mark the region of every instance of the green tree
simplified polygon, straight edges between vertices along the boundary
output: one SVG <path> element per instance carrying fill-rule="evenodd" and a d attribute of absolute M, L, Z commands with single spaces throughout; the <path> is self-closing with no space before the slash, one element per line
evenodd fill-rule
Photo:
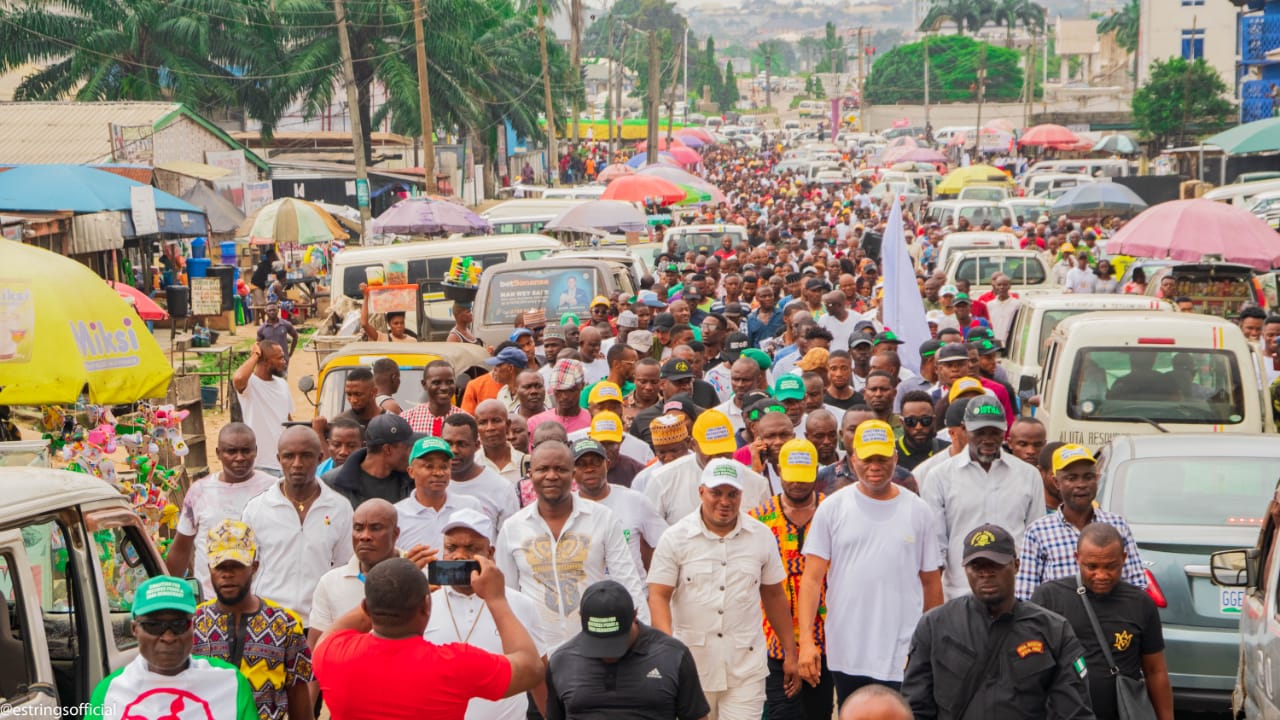
<path fill-rule="evenodd" d="M 1019 25 L 1033 34 L 1040 34 L 1044 32 L 1046 21 L 1046 11 L 1044 7 L 1030 0 L 999 0 L 993 9 L 992 17 L 996 25 L 1004 26 L 1006 31 L 1006 47 L 1013 47 L 1012 34 L 1015 28 Z"/>
<path fill-rule="evenodd" d="M 930 70 L 930 100 L 934 103 L 957 102 L 973 102 L 976 98 L 977 71 L 979 66 L 979 47 L 984 44 L 965 36 L 950 35 L 931 38 L 929 42 Z M 924 42 L 919 42 L 896 47 L 878 58 L 868 74 L 866 89 L 868 102 L 878 105 L 923 103 L 924 57 Z M 992 102 L 1017 101 L 1021 94 L 1024 74 L 1019 67 L 1020 54 L 1017 50 L 987 45 L 987 67 L 986 100 Z"/>
<path fill-rule="evenodd" d="M 752 50 L 750 56 L 750 65 L 753 73 L 765 72 L 767 64 L 771 75 L 775 77 L 790 75 L 793 71 L 796 59 L 794 50 L 790 44 L 777 38 L 762 41 Z"/>
<path fill-rule="evenodd" d="M 966 30 L 976 34 L 983 26 L 994 21 L 996 5 L 994 0 L 935 0 L 921 23 L 919 31 L 937 32 L 945 22 L 955 23 L 957 34 L 963 35 Z"/>
<path fill-rule="evenodd" d="M 1202 58 L 1192 62 L 1179 57 L 1172 57 L 1165 61 L 1155 60 L 1150 67 L 1150 78 L 1134 94 L 1132 101 L 1132 113 L 1136 124 L 1143 135 L 1153 140 L 1157 146 L 1163 147 L 1170 141 L 1184 138 L 1189 130 L 1200 132 L 1215 131 L 1228 124 L 1237 111 L 1235 105 L 1223 97 L 1229 91 L 1218 72 Z"/>
<path fill-rule="evenodd" d="M 847 55 L 843 39 L 838 36 L 835 26 L 832 22 L 827 22 L 824 31 L 824 36 L 818 49 L 819 61 L 814 71 L 821 73 L 842 73 L 846 71 Z"/>
<path fill-rule="evenodd" d="M 707 88 L 707 100 L 718 102 L 722 92 L 724 83 L 719 66 L 715 58 L 716 51 L 714 38 L 708 35 L 703 51 L 697 54 L 697 59 L 690 58 L 691 72 L 690 85 L 701 95 L 703 88 Z"/>
<path fill-rule="evenodd" d="M 738 89 L 732 60 L 726 62 L 724 78 L 720 92 L 716 97 L 717 102 L 722 111 L 726 111 L 732 109 L 741 97 Z"/>

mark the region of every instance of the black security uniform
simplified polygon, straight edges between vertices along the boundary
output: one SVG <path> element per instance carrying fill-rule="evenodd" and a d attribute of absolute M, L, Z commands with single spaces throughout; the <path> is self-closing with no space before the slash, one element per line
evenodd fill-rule
<path fill-rule="evenodd" d="M 697 720 L 709 715 L 710 708 L 702 689 L 694 660 L 688 648 L 677 639 L 637 622 L 639 632 L 635 643 L 617 662 L 611 663 L 584 655 L 579 646 L 584 634 L 577 635 L 556 650 L 549 660 L 546 673 L 547 707 L 546 720 Z"/>
<path fill-rule="evenodd" d="M 902 692 L 910 704 L 915 720 L 1013 720 L 1023 718 L 1086 720 L 1093 719 L 1085 677 L 1086 669 L 1083 648 L 1067 620 L 1032 603 L 1016 601 L 1011 612 L 992 621 L 986 606 L 970 595 L 947 602 L 923 616 L 913 634 Z M 959 715 L 965 676 L 984 654 L 988 640 L 1002 625 L 1008 628 L 994 658 L 976 684 L 976 691 L 963 716 Z"/>
<path fill-rule="evenodd" d="M 1099 596 L 1086 589 L 1086 594 L 1107 640 L 1111 654 L 1121 674 L 1135 679 L 1142 678 L 1142 656 L 1163 651 L 1164 647 L 1161 622 L 1154 602 L 1144 591 L 1129 583 L 1120 581 L 1111 592 Z M 1099 720 L 1117 718 L 1115 681 L 1110 675 L 1108 666 L 1087 613 L 1077 593 L 1077 578 L 1073 576 L 1041 584 L 1033 594 L 1031 601 L 1063 616 L 1069 621 L 1086 651 L 1086 664 L 1089 669 L 1088 682 L 1095 715 Z"/>

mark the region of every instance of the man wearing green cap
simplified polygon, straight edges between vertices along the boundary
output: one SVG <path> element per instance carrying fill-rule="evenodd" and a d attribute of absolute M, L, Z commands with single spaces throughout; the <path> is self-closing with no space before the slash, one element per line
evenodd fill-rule
<path fill-rule="evenodd" d="M 785 374 L 778 377 L 773 386 L 771 394 L 774 398 L 782 403 L 793 426 L 796 439 L 805 439 L 805 432 L 804 427 L 806 418 L 805 405 L 805 390 L 803 379 L 797 375 Z"/>
<path fill-rule="evenodd" d="M 175 707 L 194 706 L 203 708 L 205 717 L 215 720 L 257 720 L 258 714 L 250 684 L 234 666 L 222 660 L 193 655 L 193 616 L 196 610 L 196 600 L 191 586 L 178 578 L 159 575 L 146 581 L 136 589 L 132 611 L 132 633 L 138 642 L 138 657 L 99 682 L 90 699 L 90 714 L 102 717 L 156 718 L 174 715 Z"/>
<path fill-rule="evenodd" d="M 414 483 L 414 491 L 406 498 L 395 504 L 400 532 L 399 542 L 402 548 L 421 544 L 439 550 L 443 541 L 443 528 L 454 512 L 466 507 L 484 513 L 484 505 L 477 498 L 458 492 L 449 493 L 453 454 L 452 446 L 442 438 L 428 436 L 417 440 L 410 453 L 409 473 Z"/>

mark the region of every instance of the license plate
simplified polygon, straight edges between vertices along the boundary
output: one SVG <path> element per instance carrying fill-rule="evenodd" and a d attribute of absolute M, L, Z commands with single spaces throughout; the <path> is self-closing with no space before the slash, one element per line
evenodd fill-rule
<path fill-rule="evenodd" d="M 1243 607 L 1245 591 L 1243 589 L 1227 588 L 1220 588 L 1219 613 L 1225 615 L 1240 615 Z"/>

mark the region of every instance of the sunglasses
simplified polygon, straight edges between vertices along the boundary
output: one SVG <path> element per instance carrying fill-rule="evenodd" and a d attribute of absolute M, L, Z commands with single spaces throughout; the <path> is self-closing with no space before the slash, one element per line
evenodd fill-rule
<path fill-rule="evenodd" d="M 931 415 L 915 417 L 902 417 L 902 420 L 904 427 L 929 427 L 933 425 L 935 418 Z"/>
<path fill-rule="evenodd" d="M 161 636 L 167 631 L 171 632 L 176 636 L 181 636 L 191 629 L 193 622 L 191 617 L 165 621 L 161 620 L 142 620 L 138 621 L 138 625 L 149 635 L 157 637 Z"/>

